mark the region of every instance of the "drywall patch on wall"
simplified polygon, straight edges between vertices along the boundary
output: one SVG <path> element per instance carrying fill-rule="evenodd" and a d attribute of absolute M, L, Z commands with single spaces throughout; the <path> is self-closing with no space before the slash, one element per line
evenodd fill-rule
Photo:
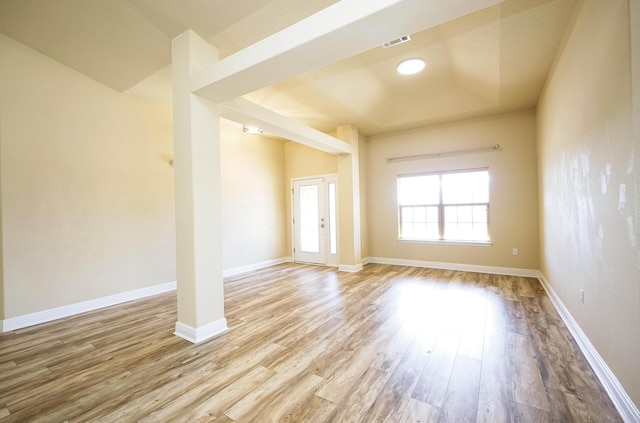
<path fill-rule="evenodd" d="M 609 181 L 611 176 L 611 167 L 610 163 L 605 164 L 605 169 L 601 171 L 600 176 L 602 193 L 605 194 L 607 193 Z"/>
<path fill-rule="evenodd" d="M 634 186 L 633 164 L 633 160 L 627 158 L 634 155 L 630 144 L 622 133 L 619 141 L 613 144 L 598 143 L 597 139 L 581 141 L 574 147 L 567 146 L 561 151 L 559 160 L 548 185 L 551 189 L 545 191 L 546 198 L 544 202 L 547 206 L 546 224 L 549 228 L 547 235 L 552 243 L 572 257 L 581 257 L 581 260 L 563 260 L 562 267 L 572 266 L 570 273 L 583 280 L 589 280 L 596 275 L 604 280 L 610 280 L 609 259 L 623 266 L 620 241 L 625 240 L 626 245 L 632 247 L 636 245 L 634 213 L 629 206 L 631 200 L 629 187 Z M 623 124 L 618 132 L 630 133 L 628 124 Z M 611 129 L 603 131 L 602 138 L 607 138 Z M 592 169 L 600 169 L 597 175 L 592 175 Z"/>
<path fill-rule="evenodd" d="M 621 183 L 619 187 L 619 197 L 618 210 L 622 210 L 626 205 L 626 184 L 622 183 Z"/>
<path fill-rule="evenodd" d="M 606 228 L 597 221 L 595 207 L 591 187 L 589 183 L 591 154 L 590 150 L 585 147 L 579 147 L 575 149 L 567 149 L 561 153 L 561 157 L 552 179 L 554 187 L 554 191 L 544 191 L 548 194 L 545 203 L 548 211 L 547 215 L 552 217 L 548 223 L 552 229 L 548 233 L 553 238 L 550 242 L 573 255 L 585 255 L 584 263 L 572 270 L 580 275 L 588 275 L 596 271 L 597 263 L 601 261 L 602 243 L 606 236 Z M 562 222 L 574 222 L 571 226 Z M 600 242 L 591 242 L 595 239 L 600 239 Z M 607 180 L 611 177 L 609 173 Z"/>
<path fill-rule="evenodd" d="M 636 245 L 636 240 L 634 226 L 634 220 L 632 216 L 628 216 L 627 219 L 627 226 L 629 238 L 629 241 L 632 247 Z"/>

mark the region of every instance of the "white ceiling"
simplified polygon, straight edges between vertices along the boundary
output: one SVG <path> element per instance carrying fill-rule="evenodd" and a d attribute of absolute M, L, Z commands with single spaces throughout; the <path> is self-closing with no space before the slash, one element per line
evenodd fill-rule
<path fill-rule="evenodd" d="M 332 132 L 340 124 L 355 124 L 365 134 L 372 135 L 469 117 L 505 112 L 535 106 L 556 53 L 578 0 L 505 0 L 496 5 L 411 35 L 410 42 L 386 49 L 378 47 L 248 94 L 243 97 L 321 131 Z M 170 101 L 171 85 L 171 39 L 190 28 L 219 49 L 222 59 L 267 37 L 337 2 L 330 0 L 0 0 L 0 32 L 116 90 L 160 101 Z M 400 76 L 394 70 L 400 59 L 420 56 L 428 62 L 425 71 L 415 76 Z"/>

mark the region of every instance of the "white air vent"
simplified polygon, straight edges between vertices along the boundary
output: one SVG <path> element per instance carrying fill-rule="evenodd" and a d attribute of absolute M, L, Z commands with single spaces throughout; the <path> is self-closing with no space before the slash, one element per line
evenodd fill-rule
<path fill-rule="evenodd" d="M 411 39 L 409 35 L 407 35 L 385 43 L 384 42 L 383 47 L 386 48 L 391 47 L 396 45 L 404 43 L 410 41 Z"/>

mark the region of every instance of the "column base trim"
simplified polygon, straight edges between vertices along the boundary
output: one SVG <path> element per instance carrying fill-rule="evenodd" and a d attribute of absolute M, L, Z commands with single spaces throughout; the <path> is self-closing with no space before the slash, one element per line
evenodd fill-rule
<path fill-rule="evenodd" d="M 175 335 L 195 344 L 197 344 L 228 331 L 227 320 L 224 318 L 218 320 L 197 328 L 195 328 L 180 322 L 176 322 L 174 335 Z"/>
<path fill-rule="evenodd" d="M 350 265 L 340 264 L 338 267 L 338 271 L 348 272 L 352 272 L 353 273 L 358 272 L 363 269 L 363 265 L 361 263 L 354 265 Z"/>

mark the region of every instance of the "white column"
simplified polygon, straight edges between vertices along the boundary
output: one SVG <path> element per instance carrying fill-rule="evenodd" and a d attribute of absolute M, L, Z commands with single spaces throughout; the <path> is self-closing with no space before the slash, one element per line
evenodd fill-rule
<path fill-rule="evenodd" d="M 175 335 L 196 343 L 200 342 L 226 330 L 227 324 L 224 315 L 224 301 L 221 244 L 221 177 L 220 154 L 220 122 L 219 105 L 193 94 L 191 88 L 191 79 L 193 74 L 218 60 L 218 50 L 189 30 L 174 39 L 172 47 L 173 79 L 173 111 L 176 230 L 177 301 L 178 317 L 175 328 Z"/>
<path fill-rule="evenodd" d="M 360 202 L 359 161 L 359 137 L 357 128 L 352 125 L 343 125 L 337 128 L 337 138 L 351 144 L 351 154 L 339 154 L 337 159 L 338 169 L 338 210 L 339 248 L 339 270 L 344 271 L 356 272 L 362 269 L 361 257 Z"/>

